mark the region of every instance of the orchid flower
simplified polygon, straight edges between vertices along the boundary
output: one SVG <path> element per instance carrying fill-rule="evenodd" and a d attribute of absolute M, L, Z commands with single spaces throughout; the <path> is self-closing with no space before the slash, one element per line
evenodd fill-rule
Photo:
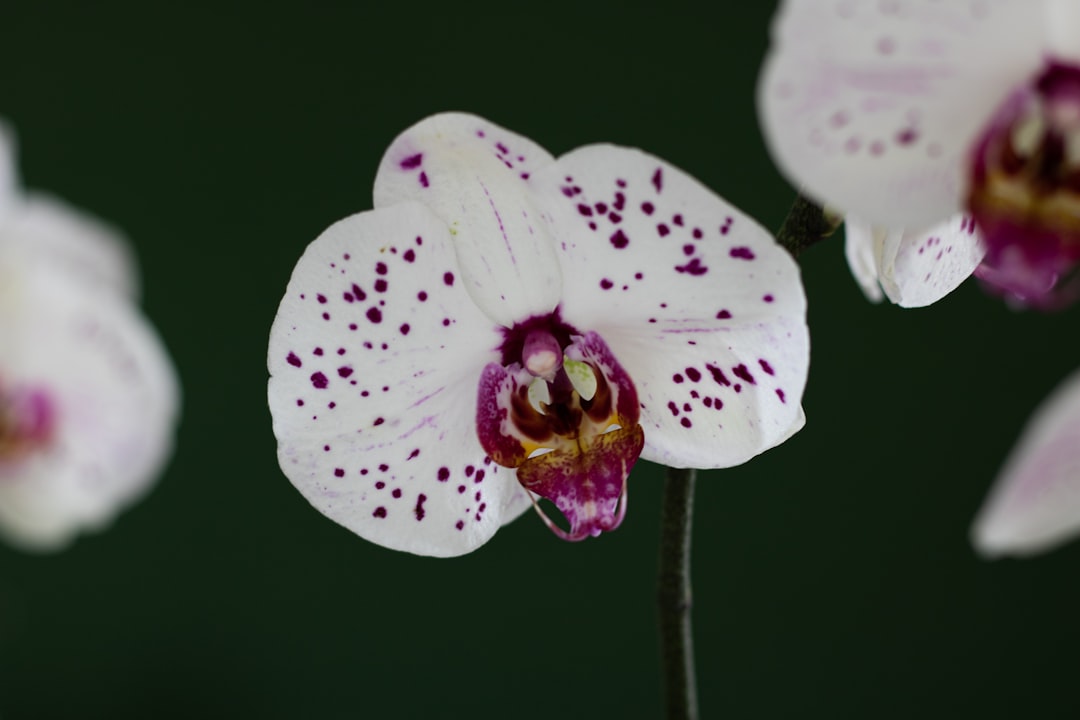
<path fill-rule="evenodd" d="M 132 255 L 115 230 L 52 197 L 24 193 L 17 187 L 13 143 L 7 129 L 0 127 L 0 430 L 0 537 L 27 550 L 56 550 L 66 545 L 82 530 L 103 528 L 122 509 L 147 491 L 170 454 L 179 398 L 175 372 L 158 336 L 136 307 L 137 281 Z"/>
<path fill-rule="evenodd" d="M 1033 415 L 978 515 L 972 528 L 972 540 L 977 550 L 987 558 L 1007 554 L 1022 556 L 1035 554 L 1059 545 L 1080 533 L 1080 399 L 1080 371 L 1062 383 Z"/>
<path fill-rule="evenodd" d="M 606 145 L 585 146 L 556 159 L 533 142 L 471 114 L 439 114 L 421 121 L 394 140 L 382 159 L 375 182 L 374 209 L 341 220 L 312 242 L 295 268 L 271 331 L 268 355 L 269 399 L 281 468 L 316 509 L 369 541 L 418 554 L 450 557 L 472 551 L 540 498 L 551 502 L 568 528 L 540 514 L 557 535 L 574 541 L 617 528 L 626 510 L 627 476 L 638 457 L 680 467 L 718 468 L 736 465 L 785 440 L 804 423 L 800 403 L 809 363 L 805 300 L 796 264 L 764 229 L 680 170 L 641 151 Z"/>
<path fill-rule="evenodd" d="M 853 255 L 866 254 L 866 238 L 881 237 L 897 248 L 894 268 L 876 268 L 891 299 L 890 285 L 914 304 L 938 297 L 979 267 L 978 276 L 1021 304 L 1052 308 L 1072 300 L 1080 288 L 1073 280 L 1080 255 L 1080 4 L 1072 0 L 970 0 L 950 2 L 927 0 L 786 0 L 777 15 L 759 89 L 759 110 L 766 138 L 781 169 L 816 199 L 857 218 Z M 856 274 L 867 279 L 865 260 Z M 881 253 L 887 266 L 892 250 Z"/>

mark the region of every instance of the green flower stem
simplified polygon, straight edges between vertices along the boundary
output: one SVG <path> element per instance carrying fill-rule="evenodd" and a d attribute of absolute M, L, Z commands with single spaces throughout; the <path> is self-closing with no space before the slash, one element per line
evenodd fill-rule
<path fill-rule="evenodd" d="M 800 194 L 796 198 L 783 224 L 777 234 L 777 240 L 796 260 L 805 249 L 833 234 L 843 221 L 842 216 L 827 210 Z"/>
<path fill-rule="evenodd" d="M 693 720 L 698 717 L 697 698 L 690 613 L 691 607 L 690 562 L 692 505 L 696 470 L 668 468 L 664 484 L 657 597 L 659 608 L 660 637 L 666 704 L 666 717 L 670 720 Z"/>
<path fill-rule="evenodd" d="M 670 720 L 696 720 L 698 713 L 690 614 L 691 606 L 690 560 L 693 491 L 696 474 L 694 469 L 668 468 L 665 481 L 662 514 L 657 597 L 659 608 L 660 637 L 665 693 L 666 717 Z M 800 194 L 796 198 L 788 215 L 777 234 L 777 239 L 796 259 L 805 249 L 831 235 L 841 224 L 843 217 L 826 210 Z"/>

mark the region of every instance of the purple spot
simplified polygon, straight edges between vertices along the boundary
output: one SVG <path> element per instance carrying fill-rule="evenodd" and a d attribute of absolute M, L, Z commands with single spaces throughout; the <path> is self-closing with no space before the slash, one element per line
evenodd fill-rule
<path fill-rule="evenodd" d="M 591 207 L 585 204 L 580 204 L 577 206 L 580 214 L 587 217 L 593 215 L 593 211 Z"/>
<path fill-rule="evenodd" d="M 419 176 L 419 180 L 421 185 L 425 188 L 429 187 L 429 182 L 425 172 L 422 171 Z"/>
<path fill-rule="evenodd" d="M 467 477 L 471 477 L 475 471 L 475 469 L 473 465 L 467 465 L 464 470 L 465 474 Z"/>
<path fill-rule="evenodd" d="M 683 251 L 685 255 L 689 256 L 693 255 L 695 250 L 694 245 L 688 244 L 683 246 Z"/>
<path fill-rule="evenodd" d="M 334 475 L 339 478 L 344 477 L 345 473 L 344 469 L 340 468 L 336 468 L 334 471 Z"/>
<path fill-rule="evenodd" d="M 624 208 L 626 199 L 624 194 L 620 192 L 615 192 L 615 198 L 613 204 L 613 208 L 618 211 L 622 211 Z"/>
<path fill-rule="evenodd" d="M 669 401 L 667 405 L 668 409 L 672 412 L 673 416 L 678 416 L 679 412 L 678 408 L 673 401 Z"/>
<path fill-rule="evenodd" d="M 294 352 L 290 352 L 287 357 L 287 362 L 291 365 L 298 368 L 302 366 L 302 362 L 299 358 Z"/>
<path fill-rule="evenodd" d="M 668 235 L 670 231 L 667 225 L 663 223 L 657 224 L 657 231 L 660 237 L 664 237 Z"/>
<path fill-rule="evenodd" d="M 376 273 L 380 275 L 386 275 L 388 271 L 386 264 L 382 262 L 378 262 L 375 267 Z"/>
<path fill-rule="evenodd" d="M 387 518 L 387 512 L 386 507 L 380 506 L 375 509 L 373 513 L 373 517 L 380 518 Z"/>
<path fill-rule="evenodd" d="M 374 426 L 378 426 L 382 425 L 385 421 L 383 417 L 379 417 L 374 420 L 373 425 Z M 380 469 L 383 469 L 384 466 L 380 466 Z"/>
<path fill-rule="evenodd" d="M 680 384 L 684 382 L 684 378 L 681 374 L 677 373 L 673 375 L 672 379 L 676 384 Z"/>
<path fill-rule="evenodd" d="M 414 169 L 420 166 L 422 159 L 422 153 L 418 153 L 408 157 L 401 161 L 400 166 L 403 169 Z"/>
<path fill-rule="evenodd" d="M 338 373 L 339 377 L 343 378 L 347 378 L 353 374 L 353 369 L 348 366 L 343 366 L 338 368 Z"/>
<path fill-rule="evenodd" d="M 752 260 L 755 259 L 755 255 L 749 247 L 742 246 L 740 247 L 735 247 L 731 248 L 729 255 L 733 258 L 748 260 Z"/>
<path fill-rule="evenodd" d="M 328 321 L 330 318 L 330 317 L 329 313 L 325 312 L 321 314 L 323 319 Z"/>
<path fill-rule="evenodd" d="M 675 270 L 680 273 L 687 273 L 694 276 L 699 276 L 707 273 L 708 269 L 707 267 L 702 265 L 699 258 L 693 258 L 690 262 L 683 266 L 676 266 Z"/>
<path fill-rule="evenodd" d="M 759 359 L 759 364 L 764 372 L 765 372 L 769 375 L 775 375 L 774 371 L 770 364 L 764 359 Z"/>
<path fill-rule="evenodd" d="M 327 302 L 327 298 L 323 295 L 321 294 L 317 294 L 317 299 L 320 304 L 324 304 Z"/>
<path fill-rule="evenodd" d="M 328 378 L 321 372 L 313 373 L 310 378 L 313 385 L 316 389 L 325 389 L 328 385 Z"/>
<path fill-rule="evenodd" d="M 416 517 L 417 521 L 422 521 L 426 514 L 424 509 L 423 504 L 427 498 L 424 494 L 420 493 L 418 496 L 416 505 L 414 509 L 414 513 Z"/>
<path fill-rule="evenodd" d="M 460 520 L 458 520 L 455 526 L 458 531 L 462 530 L 464 526 L 464 521 Z"/>
<path fill-rule="evenodd" d="M 654 211 L 654 207 L 652 203 L 646 201 L 641 204 L 641 210 L 647 215 L 651 215 Z"/>
<path fill-rule="evenodd" d="M 400 326 L 399 330 L 402 335 L 408 335 L 410 328 L 409 324 L 405 323 Z"/>
<path fill-rule="evenodd" d="M 380 480 L 375 483 L 375 488 L 379 490 L 384 489 L 386 484 L 385 483 L 385 482 Z M 367 474 L 367 469 L 363 470 L 361 474 Z"/>
<path fill-rule="evenodd" d="M 683 217 L 680 213 L 673 216 L 672 222 L 677 226 L 682 227 L 684 224 Z"/>
<path fill-rule="evenodd" d="M 912 143 L 917 139 L 918 135 L 914 129 L 909 128 L 900 132 L 897 136 L 896 140 L 899 145 L 908 145 Z"/>
<path fill-rule="evenodd" d="M 355 284 L 352 284 L 352 292 L 355 297 L 357 301 L 362 301 L 366 299 L 366 293 Z"/>
<path fill-rule="evenodd" d="M 373 306 L 369 308 L 366 314 L 367 318 L 373 323 L 377 324 L 381 322 L 382 314 L 378 307 Z"/>
<path fill-rule="evenodd" d="M 763 296 L 763 301 L 767 303 L 771 303 L 775 300 L 774 299 L 773 295 L 769 294 L 767 294 Z"/>
<path fill-rule="evenodd" d="M 597 202 L 595 205 L 596 212 L 601 215 L 607 214 L 607 207 L 606 203 L 602 202 Z"/>
<path fill-rule="evenodd" d="M 681 418 L 680 423 L 684 428 L 690 428 L 692 425 L 692 421 L 687 417 L 685 416 Z"/>
<path fill-rule="evenodd" d="M 382 472 L 386 472 L 389 468 L 390 467 L 386 464 L 380 464 L 378 469 Z"/>
<path fill-rule="evenodd" d="M 634 276 L 636 280 L 642 280 L 643 278 L 643 273 L 639 272 L 636 272 Z"/>
<path fill-rule="evenodd" d="M 505 145 L 500 142 L 496 143 L 496 147 L 500 154 L 504 155 L 509 154 L 509 150 Z"/>
<path fill-rule="evenodd" d="M 692 237 L 695 239 L 701 239 L 703 236 L 703 231 L 699 228 L 694 228 L 692 232 Z"/>
<path fill-rule="evenodd" d="M 377 278 L 374 284 L 374 288 L 376 292 L 383 293 L 388 289 L 388 284 L 386 280 L 382 278 Z"/>
<path fill-rule="evenodd" d="M 437 475 L 438 480 L 441 482 L 446 482 L 450 476 L 450 472 L 449 468 L 444 466 L 439 468 Z"/>
<path fill-rule="evenodd" d="M 685 369 L 686 376 L 693 382 L 697 383 L 702 378 L 701 373 L 697 369 L 692 367 L 689 367 Z"/>
<path fill-rule="evenodd" d="M 424 291 L 420 291 L 417 296 L 418 300 L 422 302 L 426 301 L 427 297 L 428 297 L 426 292 Z"/>
<path fill-rule="evenodd" d="M 652 183 L 658 193 L 662 190 L 662 168 L 657 168 L 652 177 L 651 180 Z"/>
<path fill-rule="evenodd" d="M 416 447 L 410 454 L 406 460 L 410 460 L 416 457 L 420 454 L 420 449 Z"/>
<path fill-rule="evenodd" d="M 733 374 L 737 377 L 751 384 L 756 384 L 754 378 L 750 373 L 747 367 L 743 364 L 739 364 L 733 368 Z"/>
<path fill-rule="evenodd" d="M 485 471 L 482 469 L 476 471 L 475 477 L 474 479 L 474 483 L 481 483 L 485 476 Z"/>
<path fill-rule="evenodd" d="M 303 399 L 297 399 L 296 404 L 298 405 L 297 406 L 301 407 L 305 404 L 304 403 Z"/>
<path fill-rule="evenodd" d="M 453 286 L 454 282 L 454 277 L 453 273 L 448 271 L 448 272 L 444 273 L 443 279 L 445 285 L 449 286 Z"/>
<path fill-rule="evenodd" d="M 722 308 L 716 315 L 716 319 L 730 319 L 733 315 L 727 310 Z"/>
<path fill-rule="evenodd" d="M 623 249 L 629 244 L 629 240 L 621 229 L 618 229 L 610 238 L 611 244 L 617 249 Z"/>
<path fill-rule="evenodd" d="M 730 386 L 731 384 L 726 376 L 719 367 L 710 364 L 706 364 L 706 368 L 710 373 L 715 383 L 724 386 Z"/>
<path fill-rule="evenodd" d="M 464 494 L 466 490 L 467 489 L 465 485 L 459 485 L 456 491 L 460 494 Z"/>
<path fill-rule="evenodd" d="M 403 255 L 403 259 L 407 262 L 412 263 L 415 259 L 415 253 L 413 249 L 407 249 Z"/>
<path fill-rule="evenodd" d="M 400 488 L 395 488 L 391 493 L 393 498 L 398 499 L 402 496 L 402 492 Z"/>
<path fill-rule="evenodd" d="M 613 283 L 610 279 L 605 278 L 600 281 L 599 285 L 602 289 L 607 290 L 611 289 L 613 287 Z"/>
<path fill-rule="evenodd" d="M 778 397 L 781 401 L 781 402 L 786 403 L 785 396 L 785 394 L 783 390 L 779 388 L 778 387 L 775 391 Z"/>

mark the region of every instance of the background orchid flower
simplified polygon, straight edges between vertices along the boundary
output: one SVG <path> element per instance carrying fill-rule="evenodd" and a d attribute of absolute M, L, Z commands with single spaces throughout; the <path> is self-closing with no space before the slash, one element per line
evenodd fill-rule
<path fill-rule="evenodd" d="M 1080 373 L 1075 373 L 1060 385 L 1033 415 L 976 518 L 972 531 L 972 540 L 976 549 L 986 557 L 1005 555 L 1027 556 L 1050 549 L 1076 536 L 1080 529 Z"/>
<path fill-rule="evenodd" d="M 1080 129 L 1080 5 L 1070 0 L 961 2 L 842 0 L 787 0 L 773 22 L 772 45 L 759 82 L 759 111 L 766 139 L 780 168 L 810 195 L 883 230 L 885 236 L 910 233 L 911 241 L 901 243 L 906 254 L 946 226 L 973 218 L 987 253 L 979 276 L 1022 304 L 1051 307 L 1071 300 L 1075 292 L 1070 279 L 1080 254 L 1080 167 L 1077 163 Z M 976 233 L 952 232 L 958 258 L 944 259 L 949 283 L 931 273 L 930 284 L 947 285 L 970 268 L 978 252 Z M 926 272 L 895 269 L 898 285 L 912 287 Z M 912 296 L 934 296 L 930 290 Z"/>
<path fill-rule="evenodd" d="M 570 528 L 547 522 L 558 535 L 575 540 L 617 527 L 626 508 L 626 477 L 638 457 L 680 467 L 718 468 L 736 465 L 785 440 L 804 423 L 800 403 L 809 361 L 804 296 L 796 264 L 763 228 L 684 173 L 641 151 L 607 145 L 585 146 L 555 159 L 537 144 L 478 117 L 453 113 L 431 116 L 402 133 L 385 152 L 375 182 L 374 209 L 337 222 L 308 247 L 293 273 L 271 331 L 268 356 L 270 405 L 281 468 L 315 508 L 361 536 L 391 548 L 441 557 L 470 552 L 539 497 L 555 503 Z"/>
<path fill-rule="evenodd" d="M 9 133 L 0 126 L 0 426 L 0 537 L 32 551 L 60 549 L 84 529 L 101 529 L 122 509 L 147 491 L 170 454 L 179 401 L 175 371 L 157 335 L 136 307 L 137 281 L 131 253 L 113 229 L 51 197 L 20 192 L 15 179 L 14 146 Z"/>

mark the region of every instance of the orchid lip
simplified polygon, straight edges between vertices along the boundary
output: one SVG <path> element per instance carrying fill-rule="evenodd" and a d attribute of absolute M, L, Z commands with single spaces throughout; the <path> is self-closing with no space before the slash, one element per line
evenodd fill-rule
<path fill-rule="evenodd" d="M 522 357 L 522 363 L 489 363 L 482 375 L 479 388 L 477 427 L 481 444 L 496 463 L 517 469 L 518 482 L 528 491 L 539 514 L 557 536 L 573 542 L 617 528 L 626 514 L 626 478 L 644 447 L 644 434 L 638 422 L 639 407 L 634 386 L 597 333 L 580 333 L 560 321 L 557 311 L 549 316 L 530 319 L 507 332 L 503 358 Z M 567 532 L 551 521 L 536 502 L 537 495 L 551 501 L 571 526 Z"/>
<path fill-rule="evenodd" d="M 0 467 L 23 460 L 32 454 L 42 450 L 50 445 L 56 435 L 57 415 L 55 403 L 51 395 L 42 389 L 17 387 L 11 390 L 0 387 Z"/>

